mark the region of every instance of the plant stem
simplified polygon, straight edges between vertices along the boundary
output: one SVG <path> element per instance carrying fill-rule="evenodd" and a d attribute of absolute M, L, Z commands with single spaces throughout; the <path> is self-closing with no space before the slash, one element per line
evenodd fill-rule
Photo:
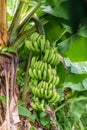
<path fill-rule="evenodd" d="M 32 16 L 37 10 L 41 5 L 41 3 L 39 3 L 35 4 L 28 12 L 27 11 L 25 15 L 21 20 L 19 24 L 19 25 L 18 29 L 19 31 L 23 29 L 26 24 L 30 19 Z"/>
<path fill-rule="evenodd" d="M 7 9 L 6 0 L 0 0 L 0 45 L 3 46 L 7 46 L 8 44 L 8 39 L 7 26 Z"/>
<path fill-rule="evenodd" d="M 87 100 L 87 97 L 82 97 L 78 98 L 71 98 L 67 101 L 61 105 L 56 109 L 55 110 L 56 113 L 58 111 L 65 106 L 67 104 L 71 102 L 74 102 L 83 100 Z"/>
<path fill-rule="evenodd" d="M 29 78 L 29 74 L 28 76 L 30 65 L 32 54 L 30 53 L 29 55 L 27 67 L 26 71 L 25 82 L 24 84 L 22 97 L 23 101 L 27 100 L 26 99 L 27 92 L 28 88 Z"/>
<path fill-rule="evenodd" d="M 79 121 L 79 125 L 81 129 L 81 130 L 85 130 L 84 129 L 83 125 L 80 119 Z"/>
<path fill-rule="evenodd" d="M 22 7 L 24 3 L 23 1 L 20 1 L 14 16 L 10 27 L 9 30 L 10 37 L 9 35 L 10 39 L 10 44 L 13 44 L 15 39 L 16 39 L 17 35 L 18 27 L 19 20 L 22 8 Z"/>
<path fill-rule="evenodd" d="M 7 129 L 10 130 L 10 117 L 9 113 L 10 115 L 9 104 L 9 81 L 8 70 L 8 66 L 7 64 L 5 70 L 6 68 L 5 73 L 6 86 L 6 93 L 7 105 Z"/>
<path fill-rule="evenodd" d="M 29 36 L 36 30 L 35 25 L 33 26 L 27 30 L 22 32 L 17 38 L 14 44 L 14 46 L 18 48 L 19 44 L 23 42 L 23 40 Z M 46 24 L 48 21 L 44 21 L 40 22 L 44 24 L 42 26 Z M 44 35 L 44 30 L 43 33 Z"/>
<path fill-rule="evenodd" d="M 37 30 L 39 34 L 45 35 L 45 32 L 41 21 L 37 15 L 36 14 L 32 16 L 32 19 L 35 23 Z"/>
<path fill-rule="evenodd" d="M 31 35 L 35 30 L 35 26 L 33 26 L 33 27 L 27 30 L 20 34 L 18 38 L 16 40 L 14 44 L 15 47 L 18 47 L 20 43 L 22 43 L 24 39 Z"/>

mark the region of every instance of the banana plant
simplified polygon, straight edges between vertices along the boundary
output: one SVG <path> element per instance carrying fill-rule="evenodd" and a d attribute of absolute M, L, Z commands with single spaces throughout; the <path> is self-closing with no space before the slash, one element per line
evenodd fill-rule
<path fill-rule="evenodd" d="M 12 108 L 12 104 L 15 104 L 14 107 L 17 107 L 18 103 L 17 105 L 18 99 L 17 101 L 16 86 L 16 75 L 18 63 L 18 56 L 17 52 L 18 46 L 22 43 L 25 38 L 29 36 L 36 30 L 41 34 L 44 34 L 44 30 L 42 25 L 38 17 L 35 13 L 39 8 L 41 6 L 41 2 L 34 2 L 36 3 L 32 6 L 27 7 L 29 5 L 31 1 L 29 0 L 23 0 L 11 1 L 1 0 L 0 3 L 0 41 L 0 71 L 1 87 L 1 91 L 0 92 L 2 97 L 2 95 L 6 96 L 6 116 L 4 112 L 3 115 L 5 121 L 0 128 L 3 130 L 6 124 L 6 129 L 10 130 L 16 128 L 17 130 L 17 126 L 12 123 L 16 120 L 12 115 L 11 117 L 12 111 L 15 111 L 15 108 Z M 12 6 L 14 6 L 13 16 L 12 17 L 10 23 L 10 25 L 8 25 L 7 16 L 7 2 L 10 2 Z M 30 22 L 33 21 L 35 25 L 31 26 L 29 25 L 29 21 Z M 26 94 L 26 90 L 25 93 L 23 95 L 23 99 L 25 99 Z M 29 26 L 28 30 L 27 28 L 26 30 L 26 26 Z M 19 121 L 19 115 L 18 117 L 18 123 Z M 10 121 L 13 120 L 13 122 Z M 27 82 L 26 85 L 27 87 Z M 25 90 L 27 89 L 26 87 Z M 9 104 L 10 101 L 10 106 Z M 17 125 L 17 122 L 16 123 Z"/>

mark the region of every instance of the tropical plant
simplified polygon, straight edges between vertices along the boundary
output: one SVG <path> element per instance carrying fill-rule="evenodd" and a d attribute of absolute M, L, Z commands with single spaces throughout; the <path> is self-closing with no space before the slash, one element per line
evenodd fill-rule
<path fill-rule="evenodd" d="M 86 103 L 87 97 L 86 93 L 87 89 L 86 85 L 87 83 L 87 68 L 86 70 L 87 63 L 87 59 L 86 42 L 87 38 L 86 33 L 87 29 L 86 25 L 80 24 L 79 31 L 75 34 L 72 33 L 70 26 L 71 24 L 73 29 L 77 31 L 78 28 L 72 25 L 71 21 L 71 17 L 69 17 L 69 0 L 41 0 L 7 0 L 7 5 L 5 0 L 1 0 L 0 3 L 0 58 L 0 87 L 1 85 L 0 94 L 0 122 L 1 126 L 0 129 L 15 130 L 19 129 L 22 130 L 28 129 L 29 130 L 83 130 L 87 130 L 87 125 L 86 121 L 87 115 Z"/>

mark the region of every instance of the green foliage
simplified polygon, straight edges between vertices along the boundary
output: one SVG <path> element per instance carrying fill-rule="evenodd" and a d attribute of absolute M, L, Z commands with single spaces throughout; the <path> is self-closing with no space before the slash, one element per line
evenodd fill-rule
<path fill-rule="evenodd" d="M 55 47 L 58 52 L 63 56 L 64 60 L 64 62 L 61 58 L 61 62 L 55 67 L 54 62 L 51 66 L 55 68 L 56 72 L 60 79 L 59 85 L 60 86 L 56 87 L 57 91 L 60 95 L 60 100 L 53 105 L 54 106 L 50 105 L 49 106 L 52 110 L 51 109 L 52 114 L 48 115 L 48 112 L 44 110 L 44 112 L 38 111 L 35 112 L 30 105 L 26 108 L 22 102 L 18 104 L 19 115 L 23 116 L 29 119 L 30 121 L 35 123 L 36 127 L 39 123 L 44 129 L 50 130 L 51 126 L 51 122 L 58 125 L 60 128 L 60 130 L 70 130 L 73 128 L 76 130 L 86 130 L 87 128 L 87 122 L 86 124 L 87 116 L 86 104 L 87 96 L 87 47 L 86 43 L 87 39 L 87 26 L 85 25 L 79 25 L 81 26 L 78 32 L 78 33 L 73 35 L 71 30 L 70 27 L 71 21 L 69 18 L 69 14 L 68 10 L 69 10 L 68 0 L 41 0 L 43 1 L 37 0 L 27 0 L 27 4 L 23 3 L 22 11 L 20 12 L 19 19 L 18 24 L 16 26 L 15 33 L 16 35 L 13 36 L 14 42 L 13 46 L 16 46 L 16 48 L 11 46 L 4 48 L 0 48 L 1 52 L 10 52 L 14 53 L 18 51 L 19 60 L 19 64 L 17 72 L 17 84 L 19 85 L 21 101 L 26 102 L 27 102 L 27 94 L 30 100 L 31 99 L 29 103 L 31 103 L 34 99 L 31 93 L 30 92 L 29 84 L 30 76 L 28 72 L 31 66 L 32 69 L 34 67 L 29 65 L 32 57 L 30 51 L 32 47 L 32 55 L 37 57 L 39 53 L 39 59 L 41 60 L 43 59 L 43 55 L 44 53 L 45 55 L 47 46 L 49 47 L 46 40 L 42 45 L 42 48 L 40 46 L 40 40 L 38 45 L 34 42 L 31 43 L 27 42 L 25 47 L 24 41 L 28 41 L 30 39 L 30 35 L 35 31 L 39 32 L 40 28 L 44 27 L 45 33 L 46 38 L 50 41 L 51 45 L 50 49 Z M 18 6 L 18 1 L 14 0 L 13 1 L 9 0 L 8 1 L 8 21 L 9 29 L 10 31 L 14 14 Z M 33 16 L 34 14 L 35 13 L 40 20 L 39 22 L 35 22 L 36 20 Z M 35 88 L 33 83 L 34 93 L 32 94 L 35 94 L 35 90 L 38 91 L 38 89 L 36 90 L 37 85 Z M 0 97 L 0 100 L 4 101 L 5 99 L 2 97 Z M 23 98 L 23 94 L 25 91 L 25 99 Z M 39 100 L 39 105 L 42 103 L 40 98 Z M 43 105 L 47 106 L 48 102 L 47 102 Z M 30 110 L 34 111 L 33 112 L 33 114 L 29 111 Z M 38 102 L 38 98 L 35 102 L 36 103 Z M 36 80 L 35 85 L 38 84 Z M 36 121 L 37 119 L 39 122 L 38 124 Z M 31 130 L 35 128 L 31 127 Z M 42 24 L 39 25 L 40 21 Z M 13 21 L 14 24 L 16 22 L 14 21 Z M 42 49 L 42 53 L 40 50 Z M 50 50 L 50 54 L 51 56 L 51 52 Z M 55 117 L 54 121 L 53 117 Z M 37 3 L 40 2 L 40 4 Z M 27 45 L 28 49 L 26 47 Z M 35 38 L 34 36 L 33 39 Z M 41 55 L 41 59 L 40 58 Z"/>

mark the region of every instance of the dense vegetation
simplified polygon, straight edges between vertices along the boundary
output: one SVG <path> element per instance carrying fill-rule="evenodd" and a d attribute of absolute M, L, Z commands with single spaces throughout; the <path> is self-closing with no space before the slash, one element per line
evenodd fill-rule
<path fill-rule="evenodd" d="M 4 55 L 5 58 L 10 57 L 10 62 L 8 65 L 8 72 L 10 67 L 11 61 L 14 67 L 14 71 L 10 72 L 16 77 L 15 89 L 11 89 L 9 94 L 10 100 L 10 111 L 7 106 L 7 110 L 11 112 L 6 114 L 6 107 L 8 103 L 6 105 L 6 99 L 7 95 L 6 94 L 7 90 L 1 89 L 0 103 L 1 111 L 2 112 L 0 122 L 2 130 L 5 128 L 4 121 L 6 116 L 10 115 L 9 120 L 7 117 L 7 123 L 12 123 L 12 128 L 7 130 L 13 129 L 28 130 L 87 130 L 87 84 L 87 52 L 86 48 L 87 34 L 86 36 L 87 31 L 87 27 L 85 22 L 80 23 L 78 20 L 78 27 L 73 26 L 71 22 L 74 18 L 72 13 L 72 19 L 69 12 L 70 8 L 69 0 L 41 0 L 43 1 L 37 0 L 7 0 L 7 18 L 8 26 L 9 44 L 4 46 L 0 46 L 0 51 L 1 51 L 0 55 Z M 3 85 L 5 89 L 8 86 L 7 83 Z M 15 123 L 11 122 L 11 115 L 13 118 Z M 12 86 L 12 82 L 15 82 L 15 78 L 10 81 Z M 3 79 L 2 74 L 0 76 L 1 80 Z M 16 58 L 11 60 L 14 55 Z M 10 98 L 14 99 L 16 98 L 16 102 Z M 18 126 L 19 119 L 20 115 L 20 122 Z M 14 74 L 16 70 L 17 69 L 16 75 Z M 16 117 L 12 116 L 16 114 Z M 13 109 L 11 108 L 13 104 Z"/>

